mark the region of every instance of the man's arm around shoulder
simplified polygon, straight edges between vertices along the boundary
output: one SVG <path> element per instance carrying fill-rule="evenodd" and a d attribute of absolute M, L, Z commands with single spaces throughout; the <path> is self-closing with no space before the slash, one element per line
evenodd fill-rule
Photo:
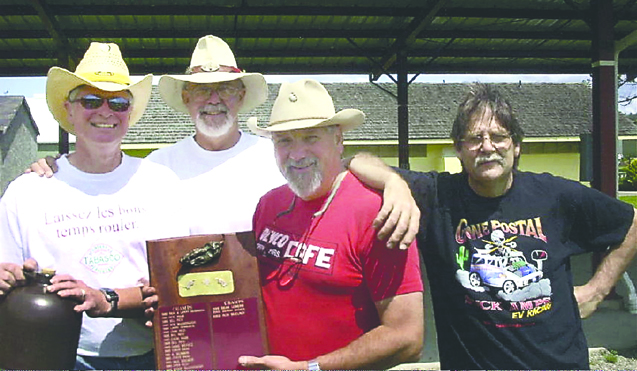
<path fill-rule="evenodd" d="M 345 161 L 348 169 L 363 183 L 370 187 L 383 191 L 383 205 L 373 223 L 374 228 L 378 229 L 378 238 L 382 240 L 388 237 L 387 244 L 388 249 L 398 245 L 400 249 L 406 249 L 414 241 L 419 228 L 420 218 L 420 211 L 413 198 L 408 184 L 403 178 L 379 158 L 367 153 L 359 153 Z"/>

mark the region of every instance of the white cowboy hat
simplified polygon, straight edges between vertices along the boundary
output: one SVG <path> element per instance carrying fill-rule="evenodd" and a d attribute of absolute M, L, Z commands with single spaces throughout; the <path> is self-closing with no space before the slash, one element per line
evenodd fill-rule
<path fill-rule="evenodd" d="M 256 134 L 263 136 L 270 136 L 272 132 L 340 125 L 343 131 L 353 130 L 364 122 L 365 116 L 363 112 L 357 109 L 345 109 L 336 113 L 332 98 L 322 84 L 312 79 L 303 79 L 293 83 L 282 83 L 279 93 L 273 105 L 269 123 L 267 127 L 259 127 L 255 116 L 247 120 L 248 127 Z"/>
<path fill-rule="evenodd" d="M 190 66 L 185 75 L 164 75 L 160 78 L 158 86 L 161 97 L 172 108 L 180 112 L 189 113 L 182 99 L 182 92 L 185 82 L 198 83 L 217 83 L 241 79 L 246 89 L 246 93 L 243 99 L 243 103 L 239 112 L 248 112 L 265 102 L 268 95 L 267 85 L 264 77 L 258 73 L 246 73 L 237 68 L 235 58 L 230 48 L 226 42 L 216 36 L 208 35 L 199 39 L 192 56 Z"/>
<path fill-rule="evenodd" d="M 46 86 L 46 98 L 49 109 L 62 128 L 71 134 L 75 133 L 73 125 L 68 121 L 67 111 L 64 104 L 72 90 L 81 85 L 88 85 L 104 91 L 114 92 L 127 90 L 131 92 L 133 99 L 129 122 L 129 126 L 133 126 L 142 116 L 150 98 L 152 86 L 152 75 L 148 74 L 132 86 L 128 68 L 125 63 L 117 44 L 92 42 L 76 69 L 74 73 L 60 67 L 52 67 L 48 72 Z"/>

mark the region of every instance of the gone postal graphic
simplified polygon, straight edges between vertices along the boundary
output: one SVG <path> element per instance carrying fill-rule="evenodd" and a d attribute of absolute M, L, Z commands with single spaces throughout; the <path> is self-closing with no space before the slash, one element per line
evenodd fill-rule
<path fill-rule="evenodd" d="M 546 297 L 550 302 L 551 288 L 549 279 L 543 279 L 542 262 L 548 258 L 545 250 L 532 250 L 529 261 L 522 251 L 518 250 L 517 236 L 515 235 L 507 238 L 502 230 L 494 230 L 488 236 L 490 240 L 483 239 L 472 241 L 474 245 L 470 260 L 469 271 L 464 269 L 465 265 L 463 260 L 469 258 L 470 251 L 464 245 L 459 247 L 458 260 L 460 267 L 456 273 L 456 278 L 464 287 L 477 292 L 487 292 L 496 298 L 511 302 L 521 302 Z M 511 303 L 511 309 L 515 309 L 515 304 Z"/>

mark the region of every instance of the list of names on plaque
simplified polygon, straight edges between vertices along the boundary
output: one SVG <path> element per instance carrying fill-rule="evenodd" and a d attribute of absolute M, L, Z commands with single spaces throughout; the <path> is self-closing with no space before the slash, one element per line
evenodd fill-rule
<path fill-rule="evenodd" d="M 261 334 L 259 323 L 258 305 L 256 296 L 242 299 L 229 300 L 221 302 L 209 303 L 211 310 L 213 334 L 214 343 L 224 345 L 223 352 L 217 350 L 216 357 L 218 364 L 224 368 L 236 369 L 239 365 L 237 361 L 240 355 L 249 355 L 260 356 L 264 355 L 264 350 L 262 338 L 266 334 Z"/>
<path fill-rule="evenodd" d="M 210 351 L 210 342 L 211 338 L 209 317 L 205 302 L 195 304 L 181 305 L 159 308 L 159 323 L 163 349 L 157 350 L 163 352 L 165 364 L 161 368 L 172 369 L 209 369 L 213 367 Z"/>
<path fill-rule="evenodd" d="M 214 306 L 215 304 L 212 305 L 212 318 L 214 319 L 232 317 L 245 315 L 245 301 L 241 299 L 237 300 L 225 301 L 218 306 Z"/>

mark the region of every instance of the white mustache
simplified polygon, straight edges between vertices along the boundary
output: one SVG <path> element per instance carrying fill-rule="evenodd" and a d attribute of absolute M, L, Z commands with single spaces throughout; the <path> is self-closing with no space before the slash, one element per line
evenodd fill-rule
<path fill-rule="evenodd" d="M 227 113 L 228 109 L 223 103 L 220 103 L 216 104 L 208 104 L 203 107 L 200 111 L 200 112 L 209 114 L 212 113 Z"/>

